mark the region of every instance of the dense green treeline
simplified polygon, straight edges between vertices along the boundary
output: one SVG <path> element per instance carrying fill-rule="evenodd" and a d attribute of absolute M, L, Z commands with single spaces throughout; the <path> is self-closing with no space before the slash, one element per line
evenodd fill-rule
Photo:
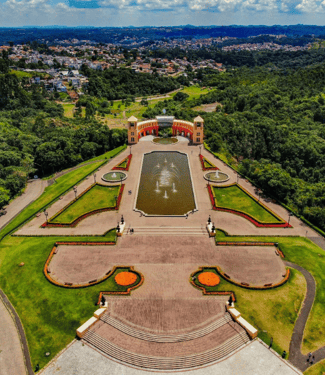
<path fill-rule="evenodd" d="M 126 68 L 115 69 L 113 68 L 102 71 L 96 71 L 84 66 L 82 68 L 82 72 L 89 77 L 89 83 L 87 89 L 87 94 L 101 98 L 105 98 L 109 100 L 124 99 L 132 97 L 160 94 L 164 94 L 180 87 L 179 83 L 175 79 L 163 77 L 155 74 L 143 73 L 138 73 Z"/>
<path fill-rule="evenodd" d="M 30 85 L 24 78 L 20 79 L 6 72 L 8 66 L 6 56 L 0 60 L 0 190 L 0 208 L 23 189 L 28 179 L 35 174 L 42 176 L 52 174 L 63 169 L 71 167 L 81 162 L 104 153 L 126 142 L 126 132 L 120 129 L 112 130 L 97 121 L 91 115 L 86 119 L 80 118 L 68 119 L 63 117 L 64 110 L 62 106 L 48 99 L 48 95 L 41 86 Z"/>
<path fill-rule="evenodd" d="M 152 57 L 173 59 L 186 57 L 188 61 L 196 62 L 196 61 L 213 59 L 215 62 L 224 64 L 227 68 L 234 67 L 239 67 L 246 66 L 251 68 L 268 64 L 275 69 L 281 69 L 305 67 L 310 65 L 320 63 L 325 61 L 325 51 L 323 48 L 317 49 L 312 49 L 300 51 L 285 51 L 281 50 L 275 51 L 249 51 L 245 50 L 236 52 L 232 52 L 222 51 L 218 45 L 207 48 L 203 48 L 198 50 L 185 50 L 177 47 L 173 49 L 158 49 L 154 51 L 148 51 L 148 55 Z M 246 43 L 250 42 L 248 39 Z"/>
<path fill-rule="evenodd" d="M 180 101 L 170 100 L 158 103 L 155 108 L 146 110 L 144 116 L 149 118 L 161 113 L 162 109 L 166 108 L 168 114 L 191 121 L 198 113 L 191 108 L 204 104 L 218 102 L 215 113 L 199 112 L 205 120 L 205 130 L 206 140 L 213 152 L 223 152 L 234 157 L 239 164 L 240 171 L 251 179 L 268 194 L 276 197 L 319 227 L 325 230 L 325 64 L 287 72 L 270 71 L 266 66 L 252 69 L 246 67 L 220 74 L 210 71 L 202 72 L 202 84 L 215 86 L 215 90 L 196 99 Z"/>

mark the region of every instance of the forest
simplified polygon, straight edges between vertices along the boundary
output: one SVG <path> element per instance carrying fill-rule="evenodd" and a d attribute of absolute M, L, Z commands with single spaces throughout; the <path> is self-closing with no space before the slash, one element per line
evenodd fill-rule
<path fill-rule="evenodd" d="M 142 73 L 136 73 L 130 69 L 124 68 L 117 69 L 113 68 L 102 71 L 96 71 L 91 69 L 84 65 L 81 70 L 89 79 L 89 83 L 87 89 L 87 94 L 101 98 L 105 98 L 109 100 L 120 99 L 125 99 L 134 96 L 142 96 L 160 94 L 164 94 L 180 87 L 179 83 L 174 79 L 167 77 L 162 77 L 156 74 Z"/>
<path fill-rule="evenodd" d="M 69 119 L 63 117 L 64 111 L 62 105 L 48 99 L 48 95 L 40 85 L 29 85 L 27 81 L 8 73 L 8 64 L 5 54 L 0 61 L 0 208 L 7 204 L 10 199 L 18 194 L 25 187 L 27 180 L 36 174 L 41 177 L 50 175 L 61 170 L 75 165 L 96 156 L 125 143 L 126 139 L 126 132 L 121 129 L 111 130 L 99 122 L 91 115 L 87 119 L 78 117 Z"/>

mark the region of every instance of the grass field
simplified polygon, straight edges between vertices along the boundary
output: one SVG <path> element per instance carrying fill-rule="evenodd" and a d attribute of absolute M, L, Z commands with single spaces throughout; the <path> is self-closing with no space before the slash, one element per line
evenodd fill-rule
<path fill-rule="evenodd" d="M 289 351 L 290 341 L 294 326 L 295 321 L 306 291 L 306 283 L 304 277 L 298 272 L 292 269 L 290 280 L 283 286 L 278 288 L 263 291 L 257 290 L 250 290 L 238 287 L 228 282 L 220 277 L 220 284 L 214 287 L 205 287 L 207 291 L 232 291 L 235 293 L 237 300 L 235 304 L 236 308 L 240 311 L 244 319 L 248 320 L 253 326 L 259 330 L 259 336 L 262 340 L 268 341 L 272 335 L 274 342 L 273 349 L 282 354 L 283 350 Z M 219 274 L 213 269 L 206 269 L 209 271 Z M 196 282 L 202 286 L 197 280 Z"/>
<path fill-rule="evenodd" d="M 119 193 L 119 186 L 110 187 L 105 186 L 96 185 L 84 194 L 76 201 L 60 214 L 52 219 L 50 219 L 50 222 L 55 223 L 69 224 L 83 215 L 91 211 L 104 208 L 115 207 L 116 205 L 116 198 Z"/>
<path fill-rule="evenodd" d="M 50 186 L 46 188 L 44 193 L 36 201 L 32 203 L 19 215 L 4 228 L 0 232 L 0 240 L 18 226 L 20 225 L 32 215 L 43 209 L 43 208 L 54 200 L 59 198 L 67 189 L 71 188 L 78 183 L 81 179 L 85 177 L 89 174 L 97 170 L 97 168 L 104 162 L 100 161 L 100 162 L 87 165 L 83 166 L 56 179 L 57 183 Z"/>
<path fill-rule="evenodd" d="M 34 366 L 38 363 L 43 366 L 70 342 L 75 336 L 76 328 L 92 316 L 98 296 L 100 291 L 110 290 L 111 281 L 102 283 L 91 287 L 74 290 L 61 288 L 51 284 L 45 277 L 43 273 L 43 267 L 55 242 L 64 240 L 71 241 L 71 237 L 36 237 L 32 238 L 14 237 L 7 237 L 1 244 L 0 259 L 1 263 L 0 276 L 0 285 L 14 306 L 23 324 L 27 337 L 32 361 Z M 73 241 L 98 241 L 99 237 L 73 237 Z M 103 241 L 115 241 L 115 231 L 109 233 L 106 238 L 102 237 Z M 17 265 L 21 262 L 25 262 L 24 268 Z M 46 352 L 52 353 L 49 357 L 45 357 Z"/>
<path fill-rule="evenodd" d="M 254 241 L 277 242 L 285 255 L 285 260 L 292 262 L 304 268 L 312 274 L 316 282 L 316 295 L 314 303 L 305 328 L 302 348 L 302 352 L 306 354 L 311 351 L 312 352 L 325 345 L 325 285 L 325 252 L 311 241 L 309 239 L 301 237 L 255 237 L 225 236 L 222 231 L 217 231 L 216 241 Z"/>
<path fill-rule="evenodd" d="M 303 373 L 306 375 L 321 375 L 325 374 L 325 360 L 324 360 L 314 365 L 309 369 L 308 369 Z"/>
<path fill-rule="evenodd" d="M 251 216 L 255 219 L 260 222 L 269 223 L 279 223 L 280 221 L 274 216 L 265 208 L 264 208 L 252 198 L 240 189 L 237 185 L 222 188 L 214 187 L 213 188 L 216 200 L 216 205 L 219 207 L 237 210 L 247 214 Z"/>

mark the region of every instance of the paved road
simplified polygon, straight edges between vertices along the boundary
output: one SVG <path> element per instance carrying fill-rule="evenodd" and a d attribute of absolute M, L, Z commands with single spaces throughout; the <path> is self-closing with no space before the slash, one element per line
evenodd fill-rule
<path fill-rule="evenodd" d="M 22 375 L 27 374 L 22 347 L 20 341 L 20 337 L 12 316 L 9 312 L 0 293 L 0 362 L 0 375 Z"/>
<path fill-rule="evenodd" d="M 13 200 L 6 208 L 7 214 L 0 217 L 0 230 L 6 225 L 14 218 L 27 206 L 38 198 L 43 192 L 48 183 L 49 182 L 39 179 L 28 183 L 25 192 L 20 196 Z"/>

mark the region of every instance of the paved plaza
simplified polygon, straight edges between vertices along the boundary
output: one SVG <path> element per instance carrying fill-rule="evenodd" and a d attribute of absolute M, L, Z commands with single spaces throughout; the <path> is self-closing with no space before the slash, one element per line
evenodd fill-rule
<path fill-rule="evenodd" d="M 181 375 L 253 375 L 292 375 L 303 374 L 291 366 L 272 351 L 268 350 L 260 341 L 253 341 L 225 359 L 219 362 L 203 368 L 199 369 L 184 371 L 177 371 L 176 374 Z M 47 367 L 41 374 L 44 375 L 91 375 L 144 375 L 157 372 L 151 371 L 146 371 L 126 366 L 116 361 L 111 360 L 87 345 L 79 341 L 76 341 Z M 171 374 L 169 372 L 164 372 L 160 371 L 156 373 L 163 375 Z"/>

